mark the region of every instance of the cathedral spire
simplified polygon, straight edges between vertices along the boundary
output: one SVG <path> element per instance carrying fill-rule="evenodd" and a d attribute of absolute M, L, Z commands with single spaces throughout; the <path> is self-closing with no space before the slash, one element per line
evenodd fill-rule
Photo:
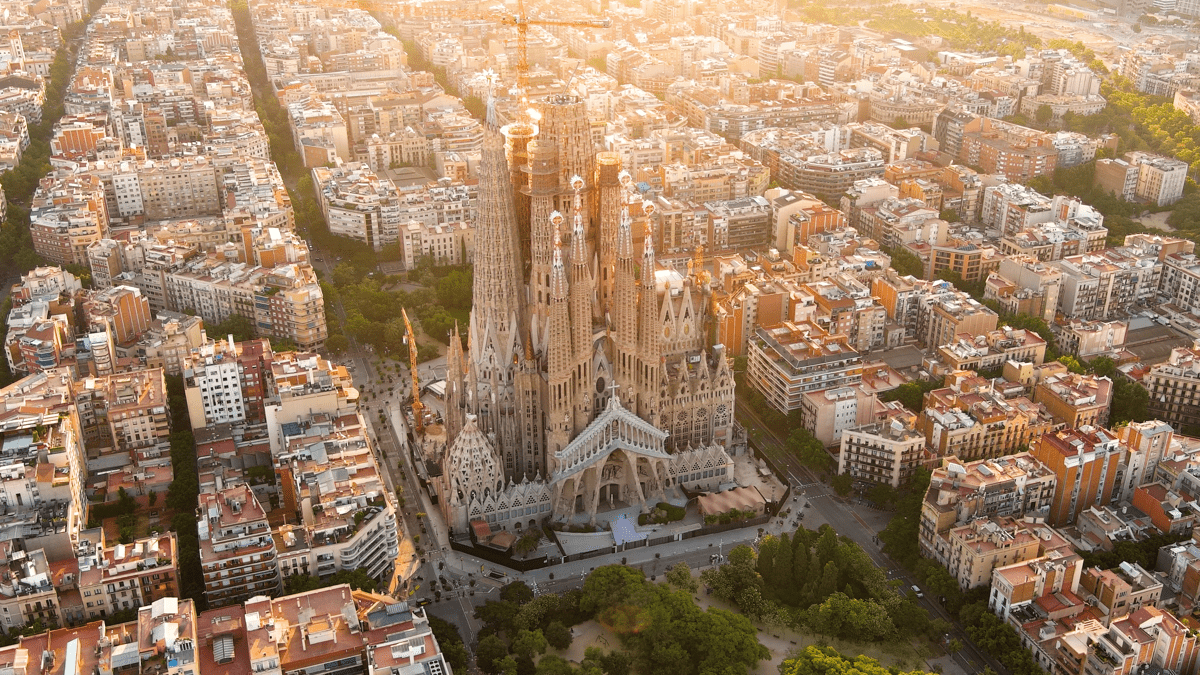
<path fill-rule="evenodd" d="M 446 408 L 445 419 L 447 447 L 451 446 L 462 427 L 465 401 L 464 388 L 463 353 L 458 324 L 456 320 L 451 338 L 447 357 L 446 385 Z"/>
<path fill-rule="evenodd" d="M 658 392 L 659 370 L 662 360 L 661 347 L 662 323 L 659 314 L 659 307 L 655 276 L 656 266 L 652 227 L 648 219 L 645 234 L 641 276 L 641 283 L 639 303 L 639 364 L 638 369 L 639 390 L 638 415 L 652 423 L 657 423 L 657 412 L 655 408 Z"/>
<path fill-rule="evenodd" d="M 503 343 L 514 317 L 519 315 L 521 290 L 520 281 L 520 257 L 516 249 L 517 237 L 511 182 L 501 134 L 495 125 L 495 100 L 489 95 L 488 122 L 485 126 L 485 137 L 481 156 L 479 190 L 479 211 L 476 229 L 473 295 L 474 323 L 488 335 L 495 337 L 498 344 Z"/>
<path fill-rule="evenodd" d="M 575 192 L 572 242 L 572 272 L 570 297 L 571 343 L 575 351 L 574 393 L 575 407 L 575 433 L 579 433 L 591 421 L 594 384 L 592 373 L 594 350 L 592 329 L 593 309 L 593 289 L 589 266 L 581 193 L 583 186 L 583 180 L 575 176 L 571 182 Z"/>
<path fill-rule="evenodd" d="M 554 238 L 554 245 L 550 278 L 550 301 L 547 343 L 547 377 L 549 388 L 547 415 L 547 441 L 546 446 L 547 460 L 569 443 L 572 427 L 573 392 L 570 385 L 573 361 L 573 353 L 571 347 L 571 325 L 568 300 L 569 288 L 562 250 L 561 238 L 556 231 Z"/>

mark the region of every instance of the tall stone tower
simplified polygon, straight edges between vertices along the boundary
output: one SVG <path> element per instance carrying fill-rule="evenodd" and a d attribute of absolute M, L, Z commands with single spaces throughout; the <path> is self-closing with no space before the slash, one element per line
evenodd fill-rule
<path fill-rule="evenodd" d="M 477 388 L 473 409 L 482 432 L 496 439 L 506 471 L 520 476 L 523 471 L 517 450 L 520 446 L 520 424 L 517 418 L 521 408 L 516 384 L 517 361 L 521 353 L 524 320 L 523 291 L 520 272 L 521 266 L 511 176 L 505 154 L 504 143 L 495 121 L 494 102 L 490 102 L 480 165 L 480 206 L 476 229 L 473 295 L 473 303 L 470 320 L 470 362 Z"/>
<path fill-rule="evenodd" d="M 591 243 L 597 238 L 592 229 L 592 203 L 594 192 L 592 183 L 596 174 L 596 154 L 591 135 L 591 128 L 585 101 L 574 95 L 561 94 L 543 97 L 534 103 L 540 115 L 538 140 L 554 142 L 558 155 L 559 181 L 560 190 L 555 209 L 567 214 L 572 210 L 574 193 L 570 188 L 571 177 L 578 176 L 584 178 L 585 184 L 581 194 L 583 210 L 585 217 L 585 233 Z"/>

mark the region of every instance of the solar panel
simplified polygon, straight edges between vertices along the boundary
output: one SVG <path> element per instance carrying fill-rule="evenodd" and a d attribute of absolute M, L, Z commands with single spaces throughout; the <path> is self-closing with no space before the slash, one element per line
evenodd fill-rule
<path fill-rule="evenodd" d="M 228 636 L 221 636 L 216 639 L 213 644 L 214 661 L 218 664 L 222 664 L 231 663 L 234 659 L 234 641 L 232 637 Z"/>

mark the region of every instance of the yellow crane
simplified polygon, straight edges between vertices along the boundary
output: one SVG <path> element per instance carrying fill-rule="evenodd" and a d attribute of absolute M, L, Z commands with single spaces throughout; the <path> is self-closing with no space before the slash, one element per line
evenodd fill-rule
<path fill-rule="evenodd" d="M 532 25 L 545 26 L 560 26 L 610 28 L 613 24 L 609 19 L 562 19 L 529 17 L 526 13 L 523 0 L 518 0 L 518 8 L 515 14 L 504 12 L 487 12 L 478 14 L 464 11 L 459 14 L 461 19 L 488 19 L 497 21 L 503 25 L 515 27 L 517 32 L 517 66 L 518 84 L 522 92 L 527 91 L 529 70 L 527 43 L 528 27 Z M 412 5 L 376 0 L 319 0 L 319 4 L 326 7 L 356 8 L 394 12 L 402 10 L 407 17 L 420 16 L 420 12 L 414 13 Z"/>
<path fill-rule="evenodd" d="M 423 415 L 423 405 L 420 399 L 417 362 L 417 345 L 412 327 L 406 312 L 402 307 L 402 316 L 405 323 L 411 374 L 412 392 L 412 407 L 415 429 L 418 434 L 423 434 L 424 430 Z"/>
<path fill-rule="evenodd" d="M 502 24 L 516 27 L 518 36 L 518 61 L 517 65 L 518 85 L 522 93 L 528 91 L 528 79 L 529 69 L 527 53 L 527 33 L 529 25 L 554 26 L 590 27 L 608 28 L 612 25 L 609 19 L 582 20 L 529 18 L 525 11 L 524 0 L 518 0 L 518 9 L 517 14 L 504 14 L 499 16 Z"/>

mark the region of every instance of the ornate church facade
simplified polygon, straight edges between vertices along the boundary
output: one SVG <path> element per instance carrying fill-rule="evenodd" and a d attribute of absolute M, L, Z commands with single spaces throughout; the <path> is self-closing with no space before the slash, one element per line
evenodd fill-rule
<path fill-rule="evenodd" d="M 548 519 L 566 520 L 619 505 L 640 505 L 644 512 L 681 486 L 702 491 L 733 480 L 728 448 L 733 441 L 734 379 L 721 346 L 711 344 L 709 275 L 689 263 L 687 275 L 657 263 L 650 219 L 653 204 L 641 202 L 615 154 L 595 153 L 584 101 L 572 96 L 550 96 L 535 102 L 540 122 L 518 122 L 499 129 L 490 107 L 480 168 L 480 209 L 476 228 L 473 298 L 467 350 L 453 336 L 447 359 L 445 441 L 439 490 L 448 525 L 460 533 L 473 521 L 487 521 L 493 529 L 520 529 Z M 640 254 L 635 249 L 634 218 L 644 223 Z"/>

